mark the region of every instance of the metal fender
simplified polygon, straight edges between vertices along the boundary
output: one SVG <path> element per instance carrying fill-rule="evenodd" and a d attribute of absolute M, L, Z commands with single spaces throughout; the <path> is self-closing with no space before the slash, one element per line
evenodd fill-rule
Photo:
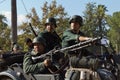
<path fill-rule="evenodd" d="M 19 76 L 20 74 L 16 72 L 11 70 L 7 70 L 7 71 L 0 72 L 0 80 L 21 80 Z"/>

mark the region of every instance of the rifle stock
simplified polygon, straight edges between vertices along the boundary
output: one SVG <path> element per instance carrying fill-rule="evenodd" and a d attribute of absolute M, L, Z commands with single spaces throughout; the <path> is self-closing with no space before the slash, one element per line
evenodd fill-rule
<path fill-rule="evenodd" d="M 58 50 L 54 49 L 46 53 L 36 57 L 32 57 L 33 60 L 42 58 L 48 55 L 56 54 L 56 53 L 68 51 L 73 51 L 87 47 L 91 45 L 92 45 L 92 43 L 101 39 L 101 37 L 97 37 L 99 38 L 95 38 L 82 42 L 79 43 L 68 47 L 63 48 Z"/>

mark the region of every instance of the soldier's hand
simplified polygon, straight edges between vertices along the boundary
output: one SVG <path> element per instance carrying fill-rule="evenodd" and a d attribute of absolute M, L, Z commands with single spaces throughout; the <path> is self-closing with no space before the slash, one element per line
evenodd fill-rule
<path fill-rule="evenodd" d="M 93 38 L 81 36 L 79 37 L 79 41 L 84 41 L 92 39 Z"/>
<path fill-rule="evenodd" d="M 47 67 L 51 66 L 51 60 L 49 59 L 45 59 L 44 62 L 43 62 L 46 67 Z"/>

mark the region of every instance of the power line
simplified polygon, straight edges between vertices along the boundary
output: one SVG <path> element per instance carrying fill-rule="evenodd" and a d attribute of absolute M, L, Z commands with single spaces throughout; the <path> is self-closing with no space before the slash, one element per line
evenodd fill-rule
<path fill-rule="evenodd" d="M 25 5 L 23 0 L 21 0 L 25 10 L 28 15 L 28 11 Z"/>

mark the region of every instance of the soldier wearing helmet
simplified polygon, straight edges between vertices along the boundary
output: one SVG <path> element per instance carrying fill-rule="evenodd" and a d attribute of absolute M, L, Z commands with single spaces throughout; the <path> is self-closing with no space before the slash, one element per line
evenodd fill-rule
<path fill-rule="evenodd" d="M 45 25 L 45 30 L 43 32 L 39 33 L 39 35 L 37 36 L 44 38 L 46 42 L 47 51 L 49 51 L 53 49 L 57 46 L 61 46 L 61 39 L 57 33 L 56 34 L 55 28 L 57 27 L 56 23 L 56 19 L 52 17 L 51 17 L 47 19 Z"/>
<path fill-rule="evenodd" d="M 35 37 L 33 40 L 33 50 L 29 53 L 25 54 L 23 64 L 23 69 L 25 73 L 34 73 L 38 74 L 36 73 L 42 74 L 46 74 L 51 72 L 47 69 L 53 67 L 54 70 L 58 70 L 57 69 L 54 65 L 53 66 L 50 59 L 46 58 L 34 59 L 36 60 L 32 59 L 43 54 L 47 51 L 45 51 L 46 47 L 45 49 L 46 45 L 45 40 L 41 37 Z"/>
<path fill-rule="evenodd" d="M 46 18 L 46 22 L 45 25 L 49 24 L 53 24 L 55 27 L 56 28 L 57 27 L 55 18 L 51 17 L 47 19 Z"/>
<path fill-rule="evenodd" d="M 83 25 L 83 21 L 82 17 L 78 15 L 75 15 L 71 17 L 69 21 L 70 25 L 72 22 L 78 22 L 81 27 Z"/>
<path fill-rule="evenodd" d="M 16 43 L 14 44 L 13 45 L 11 54 L 15 54 L 22 53 L 22 48 L 20 47 L 21 46 Z"/>
<path fill-rule="evenodd" d="M 70 29 L 66 30 L 63 34 L 62 43 L 62 47 L 67 47 L 77 43 L 81 41 L 87 40 L 91 38 L 87 37 L 85 37 L 84 32 L 83 34 L 80 30 L 80 27 L 84 26 L 83 25 L 83 21 L 82 17 L 78 15 L 75 15 L 71 17 L 69 21 L 70 27 Z"/>
<path fill-rule="evenodd" d="M 77 15 L 75 15 L 71 17 L 69 21 L 70 25 L 70 29 L 66 30 L 63 34 L 62 41 L 62 47 L 68 47 L 76 44 L 82 41 L 84 41 L 90 39 L 92 38 L 90 38 L 85 36 L 84 33 L 81 32 L 80 29 L 81 28 L 83 24 L 83 20 L 81 16 Z M 85 68 L 89 68 L 87 67 L 91 68 L 89 67 L 96 65 L 94 66 L 98 67 L 98 60 L 96 59 L 91 58 L 87 58 L 87 56 L 92 56 L 93 54 L 88 51 L 86 51 L 88 50 L 84 48 L 79 50 L 73 51 L 70 52 L 70 51 L 65 54 L 68 55 L 69 59 L 69 61 L 70 67 L 75 68 L 81 68 L 79 67 Z M 80 75 L 76 75 L 78 74 L 76 73 L 72 75 L 71 78 L 71 80 L 72 80 L 79 80 L 75 78 Z M 74 77 L 74 79 L 72 77 L 73 75 Z"/>

